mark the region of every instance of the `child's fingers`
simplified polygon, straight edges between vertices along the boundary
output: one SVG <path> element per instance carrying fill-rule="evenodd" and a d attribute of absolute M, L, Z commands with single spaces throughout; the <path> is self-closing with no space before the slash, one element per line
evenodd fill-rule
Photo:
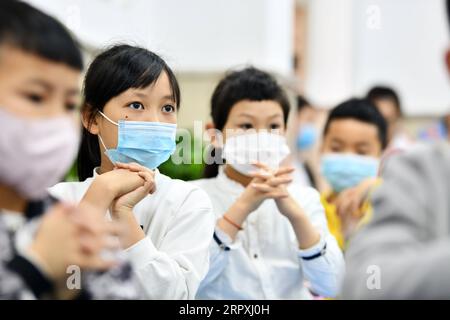
<path fill-rule="evenodd" d="M 289 195 L 287 191 L 274 188 L 273 188 L 266 184 L 254 183 L 250 185 L 257 190 L 263 193 L 264 193 L 265 197 L 275 199 L 282 199 L 288 197 Z"/>
<path fill-rule="evenodd" d="M 97 254 L 104 250 L 120 250 L 120 243 L 116 237 L 103 237 L 99 238 L 92 236 L 86 235 L 82 235 L 79 239 L 79 243 L 83 252 L 91 254 Z"/>
<path fill-rule="evenodd" d="M 286 174 L 281 175 L 277 175 L 274 177 L 279 178 L 286 178 L 293 179 L 292 175 L 290 173 L 286 173 Z"/>
<path fill-rule="evenodd" d="M 277 176 L 282 175 L 289 173 L 292 173 L 295 169 L 295 168 L 288 166 L 290 167 L 281 167 L 275 170 L 271 168 L 267 165 L 263 163 L 259 162 L 255 162 L 251 164 L 262 170 L 260 172 L 256 172 L 254 173 L 259 173 L 264 172 L 268 174 Z"/>
<path fill-rule="evenodd" d="M 295 168 L 291 167 L 281 167 L 275 172 L 275 176 L 279 176 L 294 172 Z"/>
<path fill-rule="evenodd" d="M 153 181 L 149 180 L 147 180 L 144 184 L 144 186 L 143 186 L 147 193 L 151 190 L 154 184 Z"/>
<path fill-rule="evenodd" d="M 262 179 L 260 180 L 265 180 L 275 177 L 272 174 L 266 171 L 259 171 L 257 172 L 253 172 L 249 173 L 249 176 L 253 178 Z"/>
<path fill-rule="evenodd" d="M 286 177 L 280 177 L 272 178 L 266 181 L 267 184 L 272 187 L 277 187 L 280 185 L 284 184 L 288 184 L 292 182 L 294 180 L 290 177 L 288 176 Z"/>
<path fill-rule="evenodd" d="M 156 184 L 153 184 L 149 191 L 149 194 L 153 194 L 156 190 Z"/>
<path fill-rule="evenodd" d="M 118 169 L 129 169 L 129 168 L 128 164 L 119 162 L 117 162 L 113 165 L 116 166 L 113 168 Z"/>
<path fill-rule="evenodd" d="M 250 163 L 254 166 L 264 171 L 266 171 L 270 173 L 273 173 L 271 168 L 265 164 L 260 162 L 252 162 L 254 163 Z"/>
<path fill-rule="evenodd" d="M 150 171 L 147 168 L 134 162 L 132 162 L 128 164 L 131 171 L 136 171 L 134 172 L 143 171 Z"/>
<path fill-rule="evenodd" d="M 146 170 L 146 168 L 136 163 L 132 162 L 133 163 L 116 163 L 116 165 L 117 167 L 129 170 L 133 172 L 136 172 Z"/>
<path fill-rule="evenodd" d="M 153 183 L 150 181 L 145 181 L 143 185 L 139 187 L 132 192 L 133 194 L 140 198 L 150 193 L 151 188 L 152 190 Z"/>
<path fill-rule="evenodd" d="M 349 194 L 341 200 L 338 204 L 337 209 L 338 215 L 342 217 L 347 216 L 353 216 L 357 217 L 358 214 L 360 210 L 359 209 L 359 202 L 357 198 L 355 198 L 355 196 L 351 194 Z"/>
<path fill-rule="evenodd" d="M 293 173 L 295 170 L 295 168 L 291 167 L 281 167 L 275 172 L 275 176 L 282 176 L 284 175 Z"/>
<path fill-rule="evenodd" d="M 251 183 L 251 187 L 261 192 L 265 193 L 273 191 L 273 188 L 267 185 L 268 184 L 256 183 Z"/>
<path fill-rule="evenodd" d="M 152 172 L 146 171 L 140 171 L 139 170 L 138 175 L 147 182 L 155 183 L 154 182 L 154 174 Z"/>
<path fill-rule="evenodd" d="M 118 168 L 122 169 L 126 169 L 130 171 L 135 172 L 145 171 L 154 174 L 154 172 L 143 166 L 139 164 L 134 162 L 128 163 L 122 163 L 118 162 L 114 165 Z"/>
<path fill-rule="evenodd" d="M 78 215 L 72 215 L 71 220 L 80 232 L 84 232 L 92 234 L 99 234 L 103 232 L 105 227 L 106 221 L 101 218 L 93 217 L 95 216 L 88 214 L 91 212 L 82 212 L 80 211 Z"/>
<path fill-rule="evenodd" d="M 117 262 L 103 259 L 100 254 L 89 254 L 82 251 L 78 254 L 77 263 L 77 265 L 81 267 L 82 269 L 93 270 L 106 270 L 117 265 Z"/>
<path fill-rule="evenodd" d="M 119 236 L 120 234 L 124 232 L 124 226 L 119 223 L 118 223 L 115 221 L 106 221 L 105 228 L 105 233 L 109 236 Z"/>

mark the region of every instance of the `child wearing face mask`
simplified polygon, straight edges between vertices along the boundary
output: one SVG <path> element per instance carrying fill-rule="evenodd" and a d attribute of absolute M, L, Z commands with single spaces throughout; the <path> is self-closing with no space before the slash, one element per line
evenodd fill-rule
<path fill-rule="evenodd" d="M 323 208 L 317 191 L 309 187 L 301 187 L 297 184 L 290 184 L 293 168 L 279 166 L 289 153 L 284 134 L 289 110 L 289 104 L 286 95 L 273 77 L 262 71 L 251 67 L 240 71 L 231 72 L 222 79 L 214 91 L 211 101 L 211 114 L 213 122 L 207 126 L 214 148 L 211 152 L 211 162 L 205 170 L 206 179 L 192 181 L 207 192 L 212 202 L 216 219 L 216 225 L 210 249 L 211 266 L 197 293 L 198 299 L 308 299 L 313 297 L 303 283 L 309 280 L 312 291 L 323 296 L 333 297 L 337 294 L 338 284 L 344 270 L 344 261 L 335 239 L 329 233 Z"/>
<path fill-rule="evenodd" d="M 194 299 L 200 281 L 208 271 L 208 249 L 213 233 L 213 217 L 211 204 L 204 190 L 182 181 L 172 179 L 158 172 L 157 167 L 169 158 L 175 149 L 177 114 L 180 104 L 180 92 L 177 81 L 171 69 L 159 56 L 145 49 L 127 45 L 116 45 L 97 56 L 88 69 L 84 83 L 84 101 L 82 107 L 83 134 L 78 159 L 78 173 L 80 182 L 61 183 L 51 189 L 52 194 L 64 199 L 89 204 L 110 214 L 111 218 L 126 224 L 126 238 L 123 242 L 126 256 L 130 261 L 149 299 Z"/>
<path fill-rule="evenodd" d="M 139 298 L 139 285 L 129 275 L 130 266 L 103 259 L 106 250 L 113 249 L 107 240 L 118 232 L 116 227 L 104 219 L 103 213 L 86 204 L 77 207 L 63 203 L 57 203 L 56 199 L 49 197 L 46 189 L 61 179 L 74 160 L 79 143 L 79 128 L 76 123 L 74 109 L 79 91 L 78 81 L 83 65 L 81 53 L 72 37 L 58 21 L 23 2 L 6 0 L 0 2 L 0 126 L 2 131 L 0 140 L 0 299 L 42 299 Z M 68 277 L 78 271 L 78 280 L 69 288 Z M 108 283 L 108 290 L 104 290 L 104 283 Z"/>
<path fill-rule="evenodd" d="M 378 177 L 379 165 L 381 156 L 387 144 L 387 129 L 386 122 L 381 114 L 369 100 L 353 98 L 340 104 L 331 111 L 324 127 L 321 166 L 322 174 L 332 189 L 322 194 L 322 201 L 327 216 L 329 228 L 337 240 L 341 248 L 344 249 L 346 241 L 352 234 L 359 224 L 367 220 L 370 216 L 371 209 L 367 200 L 371 191 L 379 182 Z"/>

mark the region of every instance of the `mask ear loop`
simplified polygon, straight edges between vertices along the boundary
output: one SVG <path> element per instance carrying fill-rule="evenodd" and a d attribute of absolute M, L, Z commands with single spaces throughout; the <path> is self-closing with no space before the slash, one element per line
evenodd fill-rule
<path fill-rule="evenodd" d="M 105 143 L 104 145 L 103 139 L 102 139 L 100 134 L 98 134 L 98 136 L 99 140 L 105 151 L 104 152 L 107 156 L 108 159 L 115 167 L 116 163 L 108 156 L 107 152 L 109 150 L 107 149 Z"/>
<path fill-rule="evenodd" d="M 98 110 L 99 113 L 107 120 L 114 125 L 119 126 L 117 122 L 115 122 L 105 115 L 102 111 Z"/>
<path fill-rule="evenodd" d="M 118 123 L 117 123 L 113 121 L 102 112 L 103 111 L 98 110 L 99 113 L 108 121 L 114 125 L 118 126 Z M 107 152 L 108 149 L 107 149 L 105 144 L 100 134 L 98 134 L 99 140 L 103 147 L 105 151 L 103 152 Z M 112 162 L 111 159 L 110 161 Z"/>
<path fill-rule="evenodd" d="M 98 134 L 99 140 L 101 144 L 105 150 L 105 152 L 108 150 L 105 145 L 103 141 L 103 139 L 102 139 L 100 134 Z"/>

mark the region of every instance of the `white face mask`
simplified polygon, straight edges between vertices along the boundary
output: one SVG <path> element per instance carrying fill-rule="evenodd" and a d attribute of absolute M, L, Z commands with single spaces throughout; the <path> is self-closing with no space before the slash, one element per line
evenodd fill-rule
<path fill-rule="evenodd" d="M 260 162 L 265 164 L 275 170 L 285 158 L 289 155 L 290 151 L 284 136 L 277 134 L 262 131 L 262 132 L 237 135 L 227 138 L 223 151 L 223 156 L 227 164 L 231 165 L 236 170 L 245 175 L 249 175 L 252 171 L 256 171 L 259 169 L 251 163 Z"/>
<path fill-rule="evenodd" d="M 38 200 L 47 194 L 47 188 L 57 183 L 68 170 L 73 162 L 78 150 L 79 138 L 79 130 L 70 116 L 64 116 L 47 119 L 27 120 L 19 117 L 0 108 L 0 127 L 2 131 L 0 138 L 0 182 L 11 187 L 29 200 Z"/>

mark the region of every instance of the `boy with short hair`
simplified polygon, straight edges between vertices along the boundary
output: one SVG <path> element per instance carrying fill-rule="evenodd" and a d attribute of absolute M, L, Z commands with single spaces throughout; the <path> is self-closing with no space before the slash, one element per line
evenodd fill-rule
<path fill-rule="evenodd" d="M 322 202 L 325 208 L 328 221 L 329 229 L 336 238 L 341 248 L 345 249 L 345 241 L 351 234 L 354 229 L 364 216 L 370 211 L 366 201 L 369 191 L 376 183 L 381 155 L 387 144 L 387 128 L 386 121 L 378 110 L 369 100 L 353 98 L 342 103 L 331 110 L 324 128 L 321 165 L 321 171 L 331 188 L 329 192 L 322 194 Z"/>

